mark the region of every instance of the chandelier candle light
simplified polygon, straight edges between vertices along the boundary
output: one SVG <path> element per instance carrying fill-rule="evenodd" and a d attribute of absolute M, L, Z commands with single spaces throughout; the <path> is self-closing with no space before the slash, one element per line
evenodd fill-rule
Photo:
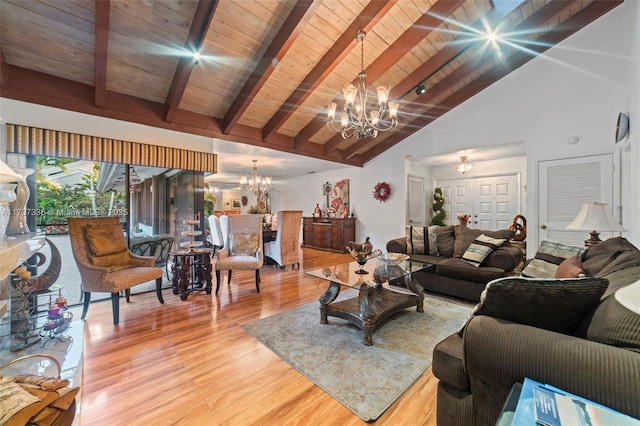
<path fill-rule="evenodd" d="M 252 176 L 248 178 L 245 176 L 240 177 L 240 182 L 241 189 L 246 191 L 251 192 L 256 195 L 260 192 L 266 192 L 270 191 L 272 178 L 269 176 L 263 177 L 258 174 L 257 167 L 257 160 L 252 160 L 254 164 L 252 170 Z"/>
<path fill-rule="evenodd" d="M 399 105 L 398 101 L 389 101 L 389 87 L 381 86 L 377 88 L 378 105 L 368 105 L 368 88 L 364 66 L 364 40 L 367 34 L 363 31 L 357 31 L 356 40 L 361 44 L 361 71 L 358 75 L 356 85 L 349 83 L 344 86 L 343 93 L 345 100 L 344 108 L 340 113 L 339 124 L 336 120 L 336 112 L 337 106 L 335 102 L 330 102 L 327 107 L 328 120 L 327 125 L 331 130 L 340 132 L 345 140 L 355 136 L 359 139 L 376 137 L 379 131 L 387 131 L 395 129 L 398 125 L 397 116 Z"/>

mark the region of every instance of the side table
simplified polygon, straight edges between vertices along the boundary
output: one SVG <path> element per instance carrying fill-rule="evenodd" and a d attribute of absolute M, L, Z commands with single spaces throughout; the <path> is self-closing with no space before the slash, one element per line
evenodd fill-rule
<path fill-rule="evenodd" d="M 173 265 L 172 270 L 173 274 L 172 283 L 172 288 L 173 294 L 179 294 L 181 300 L 186 300 L 195 285 L 199 287 L 204 287 L 206 294 L 211 294 L 212 288 L 212 282 L 211 269 L 212 271 L 211 258 L 214 250 L 207 248 L 194 248 L 196 249 L 175 251 L 170 253 L 173 258 Z"/>

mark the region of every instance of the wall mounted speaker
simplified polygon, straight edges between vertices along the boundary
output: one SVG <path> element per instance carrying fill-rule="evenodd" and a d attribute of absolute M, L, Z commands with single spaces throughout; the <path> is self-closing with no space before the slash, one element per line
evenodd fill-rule
<path fill-rule="evenodd" d="M 615 138 L 615 142 L 617 143 L 623 140 L 627 135 L 629 131 L 629 117 L 627 113 L 620 112 L 618 116 L 616 128 Z"/>

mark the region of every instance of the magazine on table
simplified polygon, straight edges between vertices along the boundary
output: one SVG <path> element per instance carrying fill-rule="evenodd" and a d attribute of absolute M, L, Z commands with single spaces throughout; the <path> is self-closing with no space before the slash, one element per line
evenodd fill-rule
<path fill-rule="evenodd" d="M 612 425 L 621 426 L 640 426 L 640 420 L 629 416 L 597 403 L 549 385 L 525 378 L 516 410 L 513 418 L 512 425 L 517 426 L 608 426 Z"/>

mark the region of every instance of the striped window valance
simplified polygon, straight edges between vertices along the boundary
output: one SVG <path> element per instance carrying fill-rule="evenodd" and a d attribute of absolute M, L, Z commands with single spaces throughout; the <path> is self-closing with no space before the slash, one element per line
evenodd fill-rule
<path fill-rule="evenodd" d="M 117 163 L 203 172 L 217 173 L 217 154 L 199 152 L 176 148 L 166 147 L 78 134 L 14 124 L 7 124 L 7 152 L 95 161 L 111 163 Z"/>

